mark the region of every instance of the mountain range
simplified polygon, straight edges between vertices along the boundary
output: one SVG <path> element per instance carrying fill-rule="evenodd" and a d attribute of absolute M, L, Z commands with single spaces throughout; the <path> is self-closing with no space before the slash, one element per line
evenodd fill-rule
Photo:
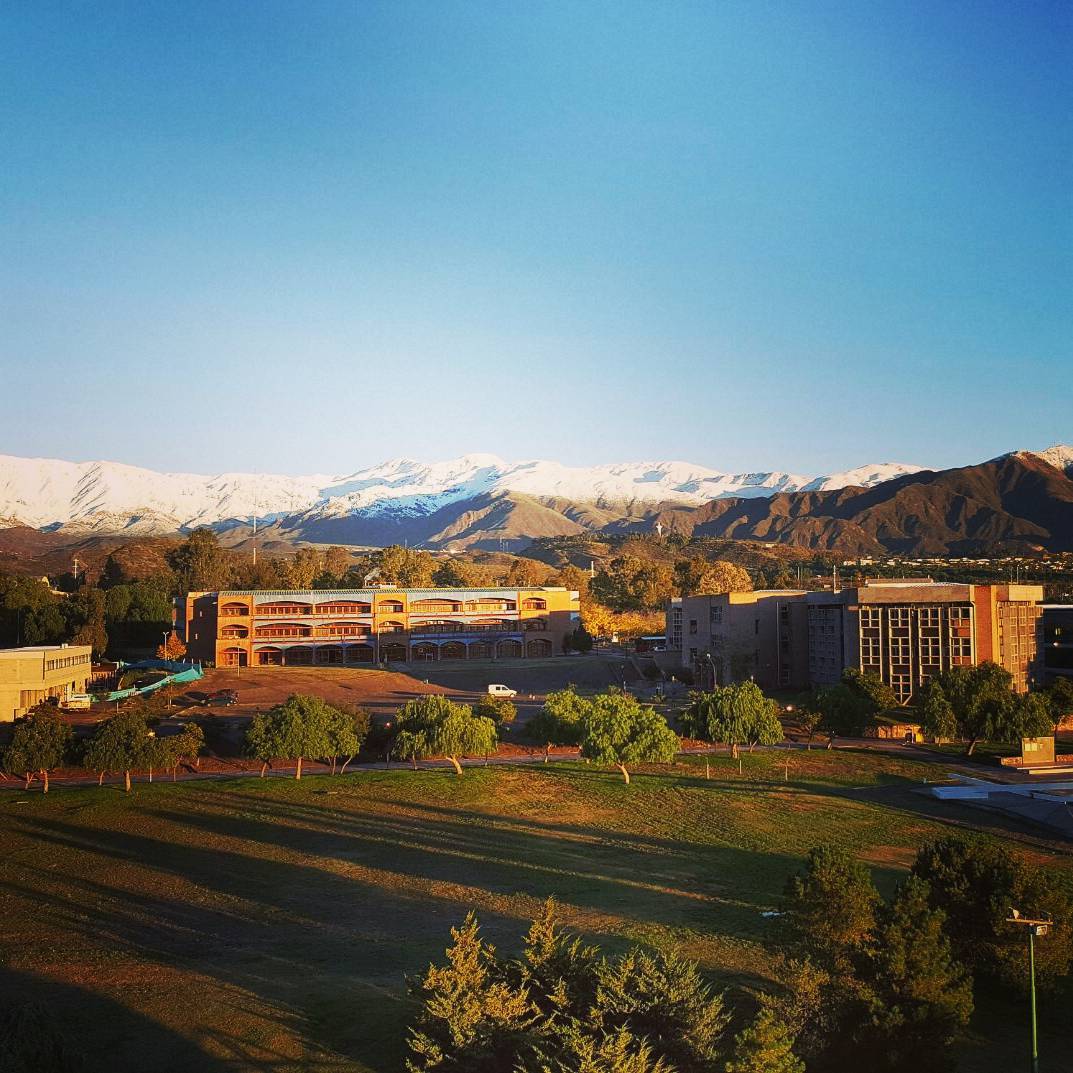
<path fill-rule="evenodd" d="M 663 531 L 770 542 L 854 554 L 982 554 L 1073 549 L 1073 447 L 1056 446 L 1040 453 L 1017 452 L 974 466 L 935 471 L 899 463 L 882 463 L 817 477 L 781 472 L 730 474 L 683 462 L 635 463 L 576 468 L 549 461 L 507 462 L 493 455 L 475 454 L 432 465 L 401 458 L 344 475 L 299 477 L 230 473 L 213 476 L 159 473 L 111 462 L 82 463 L 0 456 L 0 528 L 22 526 L 72 537 L 79 534 L 163 535 L 209 524 L 233 545 L 250 541 L 252 518 L 258 518 L 259 542 L 312 542 L 377 546 L 396 542 L 441 549 L 496 548 L 518 551 L 536 537 Z"/>

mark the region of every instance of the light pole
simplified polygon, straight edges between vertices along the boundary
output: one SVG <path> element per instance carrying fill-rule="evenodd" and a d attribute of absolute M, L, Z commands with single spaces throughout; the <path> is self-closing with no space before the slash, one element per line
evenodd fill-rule
<path fill-rule="evenodd" d="M 1039 1073 L 1037 1020 L 1034 957 L 1034 939 L 1046 934 L 1053 921 L 1049 916 L 1045 918 L 1031 918 L 1023 916 L 1019 910 L 1010 907 L 1010 915 L 1005 922 L 1024 927 L 1028 936 L 1030 990 L 1030 1073 Z"/>

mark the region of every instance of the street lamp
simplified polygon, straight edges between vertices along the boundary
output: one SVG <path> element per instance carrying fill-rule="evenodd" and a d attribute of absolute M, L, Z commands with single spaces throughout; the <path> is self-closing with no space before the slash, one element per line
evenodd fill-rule
<path fill-rule="evenodd" d="M 1030 1073 L 1039 1073 L 1034 955 L 1034 938 L 1044 936 L 1053 922 L 1052 918 L 1032 918 L 1023 916 L 1019 910 L 1010 907 L 1010 915 L 1005 922 L 1024 927 L 1028 935 L 1030 990 Z"/>

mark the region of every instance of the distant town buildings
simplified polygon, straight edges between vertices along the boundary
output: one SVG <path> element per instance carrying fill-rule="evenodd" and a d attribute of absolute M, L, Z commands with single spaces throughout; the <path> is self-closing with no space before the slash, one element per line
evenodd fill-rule
<path fill-rule="evenodd" d="M 193 592 L 175 602 L 175 628 L 187 645 L 188 657 L 225 667 L 262 666 L 357 665 L 396 661 L 434 661 L 545 657 L 564 654 L 563 639 L 579 626 L 579 592 L 547 586 L 530 588 L 444 589 L 406 589 L 383 587 L 373 589 Z"/>
<path fill-rule="evenodd" d="M 931 677 L 953 666 L 969 666 L 989 660 L 1004 666 L 1013 676 L 1015 690 L 1027 691 L 1036 655 L 1042 585 L 979 585 L 936 582 L 926 579 L 869 580 L 861 585 L 829 591 L 778 590 L 685 597 L 671 602 L 667 610 L 668 650 L 676 654 L 680 665 L 691 669 L 700 685 L 724 684 L 751 678 L 764 689 L 834 685 L 847 667 L 876 675 L 888 684 L 903 704 Z"/>
<path fill-rule="evenodd" d="M 24 715 L 36 705 L 52 698 L 62 702 L 74 694 L 84 693 L 91 674 L 91 647 L 86 645 L 66 645 L 34 646 L 0 650 L 0 721 L 11 721 Z"/>

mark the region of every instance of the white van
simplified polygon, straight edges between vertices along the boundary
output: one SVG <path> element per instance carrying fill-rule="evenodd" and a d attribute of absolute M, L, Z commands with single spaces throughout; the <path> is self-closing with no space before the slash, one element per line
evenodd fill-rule
<path fill-rule="evenodd" d="M 487 694 L 492 696 L 501 697 L 516 697 L 517 691 L 503 684 L 489 684 L 487 687 Z"/>

